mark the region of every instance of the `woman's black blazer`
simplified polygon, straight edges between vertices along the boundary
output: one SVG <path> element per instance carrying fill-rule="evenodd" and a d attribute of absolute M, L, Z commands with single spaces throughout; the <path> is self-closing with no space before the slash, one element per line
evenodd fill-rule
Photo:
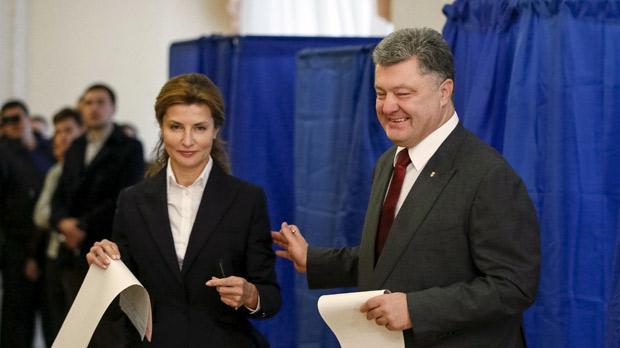
<path fill-rule="evenodd" d="M 281 304 L 280 290 L 276 280 L 275 265 L 275 256 L 271 246 L 270 227 L 265 195 L 262 189 L 226 174 L 215 162 L 202 197 L 186 251 L 182 270 L 178 265 L 168 215 L 166 192 L 166 172 L 165 168 L 156 175 L 123 191 L 119 197 L 114 223 L 113 240 L 119 245 L 122 259 L 149 292 L 153 313 L 153 328 L 151 345 L 144 342 L 140 346 L 157 347 L 248 347 L 265 345 L 266 341 L 249 323 L 248 318 L 268 318 L 277 312 Z M 234 275 L 242 277 L 257 286 L 260 298 L 260 311 L 252 315 L 244 306 L 236 310 L 222 303 L 216 290 L 204 285 L 212 276 L 221 277 L 222 267 L 226 276 Z"/>

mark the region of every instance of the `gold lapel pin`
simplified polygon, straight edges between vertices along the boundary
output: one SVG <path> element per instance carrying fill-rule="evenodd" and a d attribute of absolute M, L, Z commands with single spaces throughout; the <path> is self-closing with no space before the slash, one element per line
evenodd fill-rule
<path fill-rule="evenodd" d="M 430 173 L 430 177 L 434 177 L 436 174 L 436 172 L 434 171 Z"/>

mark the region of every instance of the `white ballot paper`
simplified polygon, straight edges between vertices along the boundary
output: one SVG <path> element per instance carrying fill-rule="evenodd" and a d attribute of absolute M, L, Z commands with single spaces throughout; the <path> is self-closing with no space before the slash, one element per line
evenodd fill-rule
<path fill-rule="evenodd" d="M 94 265 L 91 265 L 74 302 L 51 348 L 79 348 L 87 346 L 102 316 L 115 297 L 120 294 L 119 304 L 144 340 L 145 335 L 150 341 L 152 328 L 151 307 L 150 298 L 146 290 L 121 260 L 112 260 L 106 271 Z"/>
<path fill-rule="evenodd" d="M 404 348 L 404 337 L 402 331 L 390 331 L 383 326 L 379 326 L 372 320 L 367 320 L 365 313 L 360 312 L 360 307 L 371 298 L 388 292 L 384 290 L 348 293 L 321 296 L 318 301 L 318 309 L 323 319 L 334 333 L 338 340 L 342 348 L 374 347 L 391 348 Z"/>

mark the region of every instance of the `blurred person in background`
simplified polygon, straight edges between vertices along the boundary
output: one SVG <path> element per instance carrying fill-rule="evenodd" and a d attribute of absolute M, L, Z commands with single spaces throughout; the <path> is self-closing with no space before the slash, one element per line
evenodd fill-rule
<path fill-rule="evenodd" d="M 40 296 L 40 278 L 38 274 L 26 260 L 33 256 L 32 243 L 36 236 L 36 231 L 32 217 L 35 204 L 43 185 L 45 175 L 54 162 L 52 152 L 48 142 L 35 136 L 32 129 L 27 106 L 24 102 L 17 100 L 8 100 L 0 110 L 1 121 L 4 139 L 0 145 L 0 229 L 3 234 L 3 241 L 1 258 L 2 266 L 2 314 L 0 330 L 0 347 L 31 348 L 34 332 L 35 315 Z"/>
<path fill-rule="evenodd" d="M 44 279 L 43 314 L 42 319 L 45 341 L 48 346 L 52 345 L 53 341 L 59 330 L 70 307 L 72 301 L 71 292 L 65 291 L 63 284 L 64 275 L 63 268 L 65 262 L 70 266 L 73 258 L 73 251 L 68 249 L 62 244 L 64 237 L 56 231 L 50 229 L 51 200 L 56 189 L 62 170 L 65 153 L 74 140 L 83 134 L 82 117 L 76 109 L 64 108 L 55 114 L 53 118 L 54 133 L 53 138 L 53 147 L 54 155 L 57 161 L 50 169 L 46 177 L 43 189 L 36 204 L 33 217 L 35 225 L 42 231 L 46 232 L 48 238 L 41 238 L 35 243 L 45 245 L 43 259 Z M 35 266 L 34 259 L 29 259 L 31 272 L 38 271 Z"/>
<path fill-rule="evenodd" d="M 57 230 L 64 238 L 64 246 L 72 251 L 73 261 L 65 263 L 63 270 L 63 285 L 73 302 L 88 269 L 84 256 L 95 241 L 111 237 L 114 214 L 118 195 L 123 188 L 133 185 L 142 179 L 144 174 L 144 160 L 141 142 L 126 136 L 114 121 L 116 110 L 116 95 L 108 85 L 98 83 L 87 87 L 80 100 L 79 105 L 86 133 L 75 140 L 65 154 L 65 158 L 61 176 L 52 200 L 51 227 Z M 104 347 L 122 345 L 122 339 L 113 334 L 101 336 L 96 331 L 91 342 L 96 347 Z M 107 314 L 99 326 L 116 327 L 112 320 L 106 320 Z"/>

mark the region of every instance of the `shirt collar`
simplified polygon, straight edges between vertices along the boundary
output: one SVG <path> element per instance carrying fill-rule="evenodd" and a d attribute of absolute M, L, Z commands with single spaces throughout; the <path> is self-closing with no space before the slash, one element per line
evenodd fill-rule
<path fill-rule="evenodd" d="M 114 129 L 114 124 L 110 124 L 110 125 L 103 129 L 100 133 L 86 132 L 86 138 L 88 143 L 102 143 L 106 141 L 110 136 L 112 133 Z"/>
<path fill-rule="evenodd" d="M 193 183 L 189 186 L 184 186 L 178 183 L 175 176 L 170 164 L 170 157 L 168 160 L 166 170 L 167 180 L 168 186 L 173 185 L 183 188 L 197 187 L 203 190 L 205 186 L 208 179 L 213 166 L 213 160 L 211 156 L 210 156 L 207 164 L 201 173 Z"/>
<path fill-rule="evenodd" d="M 408 149 L 410 158 L 416 170 L 421 171 L 429 160 L 458 124 L 459 120 L 457 113 L 455 112 L 448 121 L 430 134 L 414 147 Z M 405 147 L 398 147 L 394 157 L 394 167 L 396 163 L 396 155 Z"/>

